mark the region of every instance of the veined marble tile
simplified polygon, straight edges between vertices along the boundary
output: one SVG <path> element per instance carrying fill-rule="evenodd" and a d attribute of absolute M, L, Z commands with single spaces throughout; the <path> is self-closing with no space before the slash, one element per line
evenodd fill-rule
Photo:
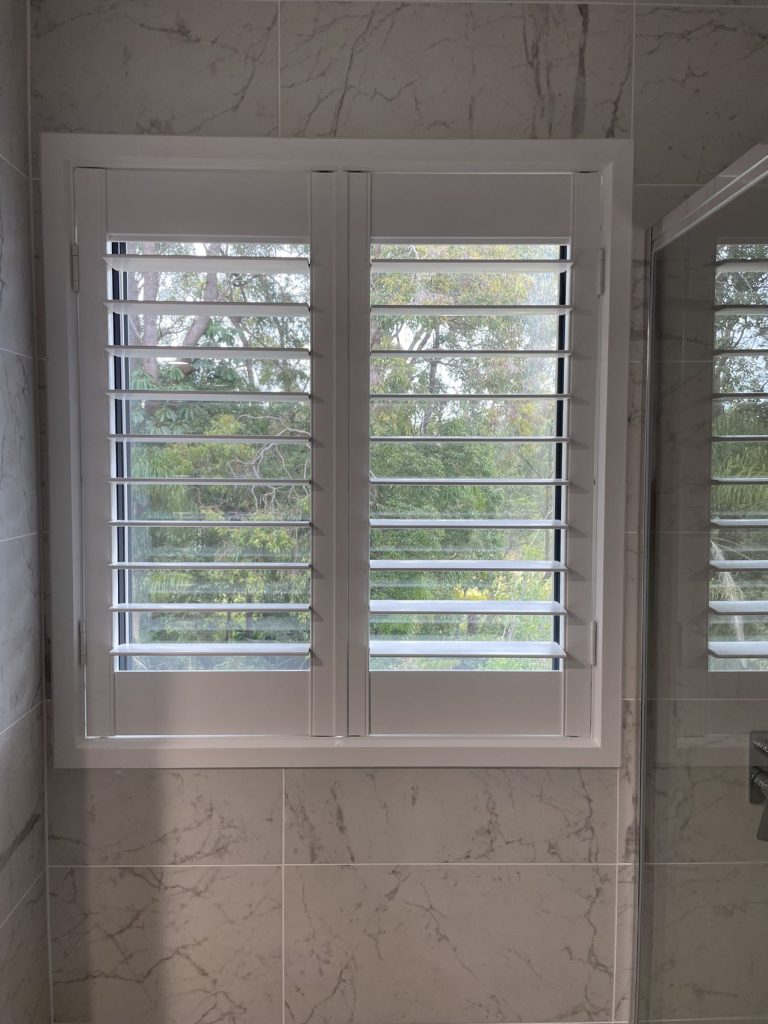
<path fill-rule="evenodd" d="M 14 354 L 0 351 L 0 541 L 10 538 L 24 536 L 35 531 L 37 523 L 35 397 L 33 361 Z"/>
<path fill-rule="evenodd" d="M 33 345 L 31 314 L 31 273 L 29 217 L 29 181 L 5 162 L 0 161 L 0 349 L 32 355 Z"/>
<path fill-rule="evenodd" d="M 636 900 L 635 883 L 635 866 L 625 865 L 618 868 L 617 887 L 617 921 L 614 1011 L 613 1020 L 619 1022 L 632 1020 L 632 995 L 636 930 L 637 926 Z"/>
<path fill-rule="evenodd" d="M 315 137 L 532 138 L 626 137 L 630 131 L 631 12 L 628 6 L 556 4 L 465 4 L 322 2 L 285 4 L 281 7 L 281 105 L 283 134 Z"/>
<path fill-rule="evenodd" d="M 649 270 L 646 235 L 646 229 L 635 224 L 633 228 L 630 307 L 630 362 L 644 362 L 646 345 L 648 312 L 648 282 Z M 635 212 L 633 205 L 633 217 Z"/>
<path fill-rule="evenodd" d="M 740 768 L 746 781 L 748 758 L 748 735 L 750 731 L 765 727 L 768 722 L 768 700 L 743 699 L 705 699 L 665 700 L 649 701 L 649 730 L 648 749 L 649 765 L 656 767 L 681 768 Z"/>
<path fill-rule="evenodd" d="M 53 868 L 50 873 L 54 1011 L 55 1021 L 121 1024 L 278 1024 L 281 1020 L 281 896 L 280 869 L 266 867 L 238 868 L 172 867 L 168 868 Z"/>
<path fill-rule="evenodd" d="M 722 1016 L 760 1016 L 768 1003 L 768 973 L 765 969 L 765 951 L 768 946 L 768 864 L 734 865 L 694 865 L 656 866 L 648 869 L 647 885 L 651 887 L 653 910 L 652 982 L 650 996 L 650 1011 L 653 1019 L 704 1018 Z"/>
<path fill-rule="evenodd" d="M 641 648 L 643 640 L 641 632 L 642 597 L 641 584 L 642 562 L 642 535 L 638 533 L 626 533 L 625 538 L 625 551 L 623 656 L 624 662 L 623 697 L 628 698 L 637 698 L 640 686 L 639 672 Z"/>
<path fill-rule="evenodd" d="M 618 794 L 618 840 L 619 844 L 618 861 L 631 862 L 636 860 L 638 852 L 638 789 L 639 767 L 638 758 L 639 740 L 638 736 L 640 709 L 638 700 L 624 700 L 622 711 L 622 765 L 619 771 Z"/>
<path fill-rule="evenodd" d="M 339 769 L 287 770 L 286 775 L 286 862 L 297 863 L 586 862 L 615 862 L 616 780 L 613 769 Z"/>
<path fill-rule="evenodd" d="M 428 1024 L 524 1021 L 602 1021 L 610 1019 L 613 979 L 615 867 L 545 865 L 518 867 L 455 865 L 447 866 L 315 866 L 285 868 L 286 1006 L 289 1022 L 389 1024 L 394 1021 Z"/>
<path fill-rule="evenodd" d="M 0 921 L 4 920 L 45 867 L 44 802 L 44 754 L 42 709 L 39 707 L 0 735 L 0 791 L 3 795 L 0 801 Z"/>
<path fill-rule="evenodd" d="M 38 537 L 34 535 L 0 542 L 0 607 L 3 611 L 0 617 L 0 731 L 5 729 L 32 708 L 41 698 L 41 682 Z"/>
<path fill-rule="evenodd" d="M 643 528 L 645 468 L 645 363 L 642 359 L 629 362 L 627 425 L 627 471 L 626 520 L 625 526 L 627 533 L 638 534 Z M 639 577 L 635 571 L 635 581 Z"/>
<path fill-rule="evenodd" d="M 756 834 L 764 807 L 749 804 L 745 750 L 745 764 L 738 767 L 692 768 L 655 768 L 649 783 L 648 813 L 649 859 L 662 862 L 757 861 L 768 860 L 768 843 L 757 841 Z"/>
<path fill-rule="evenodd" d="M 26 0 L 5 0 L 0 6 L 0 155 L 22 171 L 27 171 L 27 23 Z"/>
<path fill-rule="evenodd" d="M 755 83 L 765 81 L 768 71 L 768 10 L 752 9 L 637 5 L 634 132 L 637 145 L 636 179 L 638 183 L 703 183 L 753 145 L 765 139 L 768 125 L 768 100 L 764 90 L 755 89 Z"/>
<path fill-rule="evenodd" d="M 697 190 L 698 186 L 694 183 L 689 185 L 635 185 L 633 192 L 633 221 L 636 227 L 646 230 L 652 228 L 665 216 L 681 204 Z"/>
<path fill-rule="evenodd" d="M 45 880 L 42 875 L 23 901 L 0 929 L 0 1019 L 6 1024 L 50 1024 L 48 968 L 48 952 L 46 928 L 46 899 Z"/>
<path fill-rule="evenodd" d="M 33 61 L 32 76 L 33 118 L 36 131 L 71 131 L 262 136 L 278 133 L 277 6 L 276 2 L 210 2 L 206 0 L 48 0 L 33 0 Z"/>
<path fill-rule="evenodd" d="M 112 865 L 231 864 L 278 864 L 282 860 L 282 772 L 270 769 L 171 770 L 165 769 L 91 770 L 51 770 L 49 774 L 49 860 L 56 865 L 108 864 Z"/>
<path fill-rule="evenodd" d="M 652 535 L 651 615 L 648 636 L 649 676 L 649 695 L 655 698 L 705 698 L 707 693 L 709 670 L 708 641 L 709 585 L 709 533 L 701 532 L 660 532 Z M 671 484 L 668 477 L 665 483 L 666 492 L 671 494 Z M 708 516 L 708 504 L 704 510 Z"/>

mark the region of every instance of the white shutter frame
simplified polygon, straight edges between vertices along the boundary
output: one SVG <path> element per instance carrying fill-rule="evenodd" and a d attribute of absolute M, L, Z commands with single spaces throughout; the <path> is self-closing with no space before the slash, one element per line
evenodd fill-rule
<path fill-rule="evenodd" d="M 57 426 L 50 440 L 50 478 L 53 506 L 57 511 L 51 523 L 53 680 L 54 690 L 54 760 L 58 767 L 334 766 L 414 765 L 519 766 L 603 766 L 619 764 L 622 580 L 610 579 L 600 594 L 609 614 L 598 635 L 599 652 L 592 735 L 568 739 L 555 736 L 524 737 L 484 735 L 475 737 L 267 736 L 261 735 L 85 737 L 84 723 L 84 673 L 78 659 L 78 638 L 83 615 L 80 563 L 83 549 L 80 522 L 77 350 L 77 297 L 71 287 L 70 248 L 80 240 L 74 209 L 74 182 L 78 170 L 159 172 L 270 171 L 280 180 L 291 172 L 338 172 L 361 167 L 355 178 L 385 171 L 408 174 L 425 172 L 564 174 L 579 171 L 600 173 L 603 185 L 601 202 L 606 221 L 606 268 L 607 296 L 601 328 L 604 350 L 611 336 L 610 357 L 602 368 L 601 386 L 608 382 L 614 388 L 603 409 L 607 418 L 605 453 L 600 455 L 600 470 L 619 468 L 611 482 L 623 484 L 628 322 L 632 144 L 613 140 L 436 142 L 316 140 L 266 140 L 84 135 L 44 135 L 41 145 L 46 304 L 48 335 L 49 421 Z M 598 533 L 613 570 L 621 567 L 623 516 L 613 516 L 612 528 Z M 87 625 L 91 684 L 99 685 L 93 667 L 93 629 Z M 246 227 L 249 237 L 262 234 L 258 226 Z M 179 684 L 190 688 L 191 672 Z M 237 223 L 243 225 L 243 209 L 239 209 Z"/>

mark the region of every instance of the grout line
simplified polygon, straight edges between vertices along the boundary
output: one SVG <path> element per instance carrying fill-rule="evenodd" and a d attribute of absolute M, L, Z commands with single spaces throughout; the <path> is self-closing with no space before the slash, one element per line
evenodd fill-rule
<path fill-rule="evenodd" d="M 605 868 L 632 867 L 632 862 L 556 862 L 493 862 L 471 861 L 449 862 L 424 862 L 402 860 L 389 862 L 352 861 L 342 862 L 288 862 L 274 863 L 270 862 L 250 863 L 239 862 L 223 863 L 190 862 L 172 863 L 83 863 L 77 864 L 51 863 L 50 868 L 79 870 L 90 869 L 103 870 L 160 869 L 164 870 L 193 868 L 198 870 L 244 868 L 284 868 L 288 866 L 295 868 L 337 868 L 341 867 L 364 868 L 368 867 L 387 868 L 415 868 L 424 867 L 447 868 L 485 868 L 489 869 L 510 867 L 521 868 Z"/>
<path fill-rule="evenodd" d="M 43 712 L 43 752 L 44 762 L 43 766 L 44 826 L 44 868 L 46 880 L 45 889 L 46 931 L 46 946 L 48 966 L 48 992 L 50 1007 L 50 1022 L 55 1021 L 53 998 L 53 953 L 52 949 L 50 863 L 50 845 L 48 840 L 49 806 L 49 793 L 48 760 L 49 738 L 48 734 L 49 716 L 44 705 Z"/>
<path fill-rule="evenodd" d="M 695 1024 L 706 1021 L 764 1021 L 768 1020 L 765 1016 L 713 1017 L 709 1018 L 698 1016 L 693 1018 L 649 1018 L 643 1024 L 685 1024 L 685 1022 L 695 1022 Z"/>
<path fill-rule="evenodd" d="M 701 867 L 705 866 L 728 867 L 753 866 L 759 866 L 768 867 L 768 860 L 718 861 L 673 861 L 667 862 L 650 860 L 645 862 L 647 867 Z"/>
<path fill-rule="evenodd" d="M 618 944 L 619 888 L 619 865 L 618 860 L 620 845 L 621 821 L 621 780 L 622 766 L 616 769 L 616 837 L 615 852 L 616 860 L 614 898 L 614 943 L 611 1016 L 614 1022 L 616 1021 L 617 971 Z M 625 752 L 623 748 L 623 735 L 622 737 L 622 765 L 624 760 Z"/>
<path fill-rule="evenodd" d="M 714 8 L 730 10 L 733 4 L 726 2 L 701 2 L 694 0 L 667 0 L 660 3 L 638 0 L 637 6 L 642 6 L 650 9 L 659 7 L 688 9 L 693 8 Z M 406 0 L 408 6 L 431 5 L 450 5 L 459 6 L 501 1 L 499 0 Z M 596 6 L 620 8 L 627 8 L 633 5 L 634 0 L 584 0 L 588 6 Z M 549 5 L 555 0 L 506 0 L 508 6 L 534 6 Z M 736 9 L 766 9 L 766 3 L 753 2 L 738 5 Z M 304 3 L 309 5 L 317 0 L 287 0 L 292 3 Z M 565 0 L 567 6 L 576 6 L 577 0 Z M 395 3 L 399 0 L 381 0 L 385 3 Z M 250 0 L 234 0 L 234 2 L 248 3 Z M 353 2 L 353 0 L 336 0 L 342 3 Z"/>
<path fill-rule="evenodd" d="M 637 0 L 633 0 L 632 15 L 632 35 L 631 58 L 632 63 L 631 76 L 632 80 L 631 93 L 630 120 L 630 127 L 629 138 L 635 140 L 635 109 L 637 77 L 636 72 L 637 26 Z"/>
<path fill-rule="evenodd" d="M 281 960 L 281 987 L 282 997 L 281 1020 L 285 1024 L 286 1016 L 286 972 L 285 959 L 286 941 L 285 918 L 285 884 L 286 866 L 285 861 L 286 839 L 286 769 L 282 768 L 282 817 L 281 840 Z"/>
<path fill-rule="evenodd" d="M 20 908 L 34 888 L 45 874 L 45 868 L 38 873 L 38 874 L 16 903 L 11 910 L 0 923 L 0 932 L 5 927 L 16 912 Z M 47 892 L 46 894 L 46 903 L 47 901 Z"/>
<path fill-rule="evenodd" d="M 26 183 L 30 181 L 28 173 L 27 173 L 6 157 L 0 154 L 0 160 L 25 179 Z"/>
<path fill-rule="evenodd" d="M 278 61 L 277 73 L 278 83 L 277 81 L 278 89 L 277 101 L 278 107 L 277 111 L 278 117 L 278 137 L 282 137 L 282 86 L 281 82 L 282 62 L 282 15 L 281 4 L 282 0 L 277 0 L 277 45 L 278 53 L 277 57 Z"/>
<path fill-rule="evenodd" d="M 42 707 L 44 711 L 44 701 L 40 700 L 34 705 L 3 729 L 0 732 L 0 739 L 15 728 L 28 717 L 38 711 Z"/>

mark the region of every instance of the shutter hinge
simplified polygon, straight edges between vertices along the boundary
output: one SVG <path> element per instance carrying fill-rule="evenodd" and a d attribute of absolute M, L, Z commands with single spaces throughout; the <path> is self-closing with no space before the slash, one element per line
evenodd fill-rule
<path fill-rule="evenodd" d="M 597 272 L 597 295 L 602 297 L 605 287 L 605 262 L 606 258 L 605 249 L 601 248 L 598 253 Z"/>
<path fill-rule="evenodd" d="M 83 668 L 87 662 L 87 635 L 86 624 L 84 621 L 80 621 L 78 625 L 78 655 L 79 665 Z"/>
<path fill-rule="evenodd" d="M 75 293 L 79 293 L 80 281 L 79 248 L 78 244 L 71 244 L 71 283 L 72 289 Z"/>
<path fill-rule="evenodd" d="M 590 627 L 590 665 L 593 667 L 597 665 L 598 655 L 598 621 L 592 620 Z"/>

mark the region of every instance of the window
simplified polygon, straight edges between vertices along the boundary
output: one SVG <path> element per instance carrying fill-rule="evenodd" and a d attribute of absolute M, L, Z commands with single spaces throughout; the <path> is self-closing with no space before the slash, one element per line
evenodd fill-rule
<path fill-rule="evenodd" d="M 129 139 L 48 136 L 45 141 L 44 199 L 52 422 L 61 426 L 51 450 L 52 553 L 57 759 L 61 764 L 615 764 L 620 699 L 626 361 L 626 198 L 628 145 L 621 143 L 439 144 Z"/>
<path fill-rule="evenodd" d="M 768 502 L 768 466 L 766 462 L 766 392 L 768 350 L 766 346 L 766 306 L 768 302 L 768 245 L 755 241 L 718 244 L 715 267 L 715 310 L 713 367 L 711 525 L 710 532 L 709 670 L 718 673 L 765 672 L 768 668 L 768 520 L 764 517 Z"/>

